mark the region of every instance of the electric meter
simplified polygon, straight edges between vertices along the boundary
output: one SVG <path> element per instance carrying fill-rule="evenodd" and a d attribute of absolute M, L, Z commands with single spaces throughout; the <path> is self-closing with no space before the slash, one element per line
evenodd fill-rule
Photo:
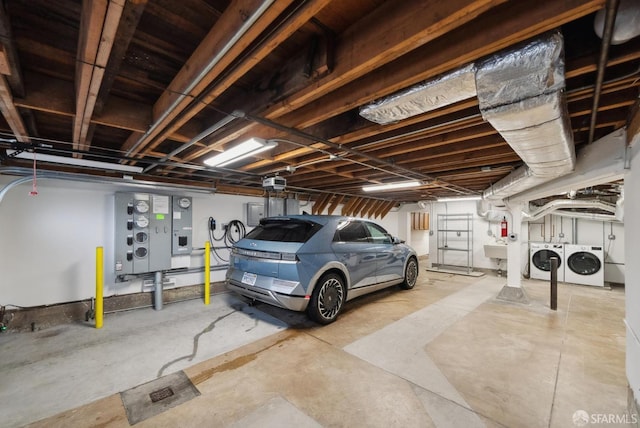
<path fill-rule="evenodd" d="M 189 198 L 185 197 L 178 199 L 178 204 L 181 208 L 185 209 L 189 208 L 191 204 L 191 200 Z"/>
<path fill-rule="evenodd" d="M 135 222 L 137 227 L 141 228 L 145 228 L 149 225 L 149 221 L 148 217 L 141 215 L 137 217 Z"/>
<path fill-rule="evenodd" d="M 135 201 L 135 210 L 139 213 L 147 213 L 149 210 L 149 204 L 147 201 L 141 200 L 137 200 L 139 201 Z"/>

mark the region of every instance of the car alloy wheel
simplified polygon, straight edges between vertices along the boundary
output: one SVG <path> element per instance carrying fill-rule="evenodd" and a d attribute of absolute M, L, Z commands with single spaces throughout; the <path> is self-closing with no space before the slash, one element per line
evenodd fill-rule
<path fill-rule="evenodd" d="M 327 324 L 335 320 L 343 305 L 345 297 L 345 287 L 342 280 L 338 275 L 332 273 L 322 277 L 313 293 L 310 303 L 309 310 L 310 317 L 321 324 Z"/>
<path fill-rule="evenodd" d="M 405 289 L 412 289 L 415 285 L 417 281 L 418 271 L 418 264 L 415 258 L 411 257 L 407 263 L 405 271 L 405 275 L 404 282 L 400 285 Z"/>

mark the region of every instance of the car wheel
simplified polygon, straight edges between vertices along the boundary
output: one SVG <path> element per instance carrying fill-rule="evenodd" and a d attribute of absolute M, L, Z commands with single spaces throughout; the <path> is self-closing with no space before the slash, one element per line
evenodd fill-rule
<path fill-rule="evenodd" d="M 417 281 L 418 271 L 418 264 L 416 259 L 411 257 L 407 263 L 405 270 L 404 280 L 401 286 L 404 289 L 412 289 L 415 285 Z"/>
<path fill-rule="evenodd" d="M 321 277 L 312 294 L 307 311 L 310 318 L 321 324 L 328 324 L 335 321 L 344 303 L 346 295 L 346 291 L 343 279 L 338 275 L 334 273 L 330 273 Z"/>

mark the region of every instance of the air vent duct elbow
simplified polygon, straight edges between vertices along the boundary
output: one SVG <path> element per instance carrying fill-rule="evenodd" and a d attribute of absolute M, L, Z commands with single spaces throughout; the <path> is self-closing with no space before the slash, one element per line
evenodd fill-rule
<path fill-rule="evenodd" d="M 519 49 L 494 56 L 478 65 L 476 81 L 480 109 L 484 119 L 490 123 L 526 164 L 484 191 L 483 198 L 490 200 L 501 200 L 568 173 L 574 169 L 576 160 L 570 123 L 563 92 L 564 76 L 563 39 L 559 33 L 553 33 L 525 45 Z"/>

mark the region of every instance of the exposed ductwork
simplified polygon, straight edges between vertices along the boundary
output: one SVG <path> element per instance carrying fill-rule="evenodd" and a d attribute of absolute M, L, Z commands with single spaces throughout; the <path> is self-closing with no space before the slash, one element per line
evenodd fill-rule
<path fill-rule="evenodd" d="M 496 202 L 550 180 L 569 173 L 574 169 L 576 160 L 570 123 L 563 92 L 564 80 L 563 40 L 560 33 L 552 33 L 515 50 L 492 57 L 477 66 L 476 79 L 479 104 L 482 115 L 501 135 L 526 164 L 484 191 L 483 199 Z"/>
<path fill-rule="evenodd" d="M 599 200 L 581 200 L 562 199 L 552 201 L 538 208 L 531 212 L 523 212 L 522 220 L 528 222 L 535 221 L 549 214 L 562 215 L 572 217 L 595 216 L 602 219 L 605 218 L 609 221 L 617 221 L 616 215 L 620 207 L 614 204 Z M 565 210 L 576 210 L 578 209 L 595 209 L 612 213 L 611 215 L 603 214 L 591 213 L 576 211 L 562 211 Z"/>

